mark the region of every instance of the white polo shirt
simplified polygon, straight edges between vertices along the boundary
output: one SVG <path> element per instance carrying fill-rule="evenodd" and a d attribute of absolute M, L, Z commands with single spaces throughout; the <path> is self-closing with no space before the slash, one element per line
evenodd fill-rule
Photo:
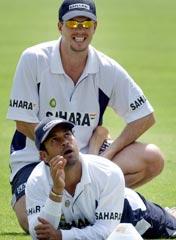
<path fill-rule="evenodd" d="M 88 59 L 85 69 L 76 85 L 64 71 L 61 60 L 59 49 L 61 39 L 55 41 L 43 43 L 32 47 L 24 51 L 19 61 L 14 78 L 7 117 L 9 119 L 22 121 L 32 123 L 37 123 L 43 118 L 47 116 L 62 117 L 76 124 L 74 131 L 79 147 L 82 152 L 87 152 L 88 144 L 93 131 L 99 123 L 101 123 L 103 114 L 106 106 L 112 107 L 117 114 L 127 123 L 143 117 L 151 113 L 153 109 L 141 90 L 122 67 L 113 60 L 102 53 L 89 46 Z M 39 161 L 38 152 L 33 141 L 16 131 L 13 139 L 11 149 L 11 164 L 12 172 L 11 179 L 20 168 L 30 163 Z"/>
<path fill-rule="evenodd" d="M 114 229 L 120 221 L 122 215 L 124 199 L 124 194 L 125 186 L 123 173 L 119 167 L 110 161 L 99 156 L 84 154 L 81 155 L 82 169 L 82 177 L 76 187 L 74 196 L 71 196 L 65 189 L 62 201 L 62 203 L 56 202 L 49 199 L 49 194 L 53 185 L 53 182 L 50 173 L 50 168 L 43 162 L 37 165 L 28 179 L 25 191 L 26 191 L 26 207 L 28 215 L 29 229 L 33 239 L 36 239 L 34 227 L 38 224 L 38 218 L 39 216 L 50 222 L 56 229 L 59 227 L 62 231 L 62 239 L 67 240 L 82 239 L 87 240 L 106 239 L 108 236 Z"/>
<path fill-rule="evenodd" d="M 85 154 L 81 154 L 82 166 L 82 176 L 80 181 L 76 187 L 74 196 L 71 196 L 65 189 L 63 196 L 62 203 L 55 202 L 49 199 L 49 194 L 53 185 L 53 183 L 50 172 L 50 168 L 43 162 L 37 165 L 28 179 L 25 191 L 26 191 L 26 204 L 28 216 L 29 228 L 30 233 L 35 240 L 36 238 L 34 228 L 38 223 L 37 219 L 39 216 L 49 221 L 56 229 L 59 227 L 62 232 L 62 239 L 67 240 L 82 239 L 87 240 L 106 239 L 111 232 L 112 232 L 119 222 L 122 214 L 124 199 L 125 197 L 133 211 L 137 210 L 144 211 L 146 210 L 146 206 L 137 193 L 130 189 L 124 187 L 124 177 L 120 168 L 110 161 L 99 156 Z M 138 220 L 142 220 L 140 216 Z"/>

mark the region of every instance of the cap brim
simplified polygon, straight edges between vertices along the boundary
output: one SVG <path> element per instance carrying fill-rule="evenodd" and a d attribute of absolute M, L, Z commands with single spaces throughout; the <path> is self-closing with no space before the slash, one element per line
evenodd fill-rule
<path fill-rule="evenodd" d="M 89 12 L 80 10 L 73 10 L 75 11 L 71 11 L 65 14 L 62 18 L 63 21 L 66 21 L 71 19 L 75 17 L 81 16 L 89 18 L 95 21 L 97 20 L 96 16 L 93 14 Z"/>
<path fill-rule="evenodd" d="M 41 145 L 47 138 L 49 134 L 52 130 L 54 127 L 59 126 L 63 126 L 64 128 L 64 126 L 69 129 L 71 130 L 74 126 L 74 124 L 68 121 L 63 121 L 61 122 L 56 120 L 55 123 L 53 123 L 46 133 L 44 135 L 41 140 L 41 144 L 40 142 Z"/>

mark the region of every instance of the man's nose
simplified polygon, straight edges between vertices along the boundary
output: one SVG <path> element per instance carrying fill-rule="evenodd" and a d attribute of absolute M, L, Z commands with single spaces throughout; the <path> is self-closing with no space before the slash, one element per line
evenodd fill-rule
<path fill-rule="evenodd" d="M 78 24 L 78 26 L 75 30 L 80 33 L 80 32 L 84 32 L 85 30 L 85 28 L 81 25 L 83 24 Z"/>
<path fill-rule="evenodd" d="M 64 138 L 63 138 L 61 143 L 62 143 L 63 146 L 68 145 L 69 141 L 68 139 Z"/>

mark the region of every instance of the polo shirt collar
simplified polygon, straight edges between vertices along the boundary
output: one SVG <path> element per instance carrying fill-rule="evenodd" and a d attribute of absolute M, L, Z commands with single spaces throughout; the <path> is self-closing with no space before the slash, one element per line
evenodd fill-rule
<path fill-rule="evenodd" d="M 51 59 L 50 64 L 51 72 L 55 74 L 63 74 L 65 73 L 63 68 L 60 54 L 60 46 L 61 36 L 55 43 L 53 46 L 52 52 L 51 55 Z"/>
<path fill-rule="evenodd" d="M 99 67 L 98 58 L 96 54 L 96 50 L 91 46 L 89 46 L 88 57 L 85 69 L 85 72 L 88 73 L 93 74 L 98 72 L 99 71 Z"/>
<path fill-rule="evenodd" d="M 91 183 L 91 179 L 89 171 L 88 162 L 86 158 L 87 155 L 80 153 L 80 156 L 82 164 L 82 174 L 80 184 L 82 185 L 86 185 L 90 183 Z"/>
<path fill-rule="evenodd" d="M 65 74 L 62 63 L 60 53 L 60 48 L 61 36 L 55 43 L 53 47 L 51 55 L 51 59 L 50 64 L 51 72 L 55 74 Z M 96 54 L 95 49 L 91 46 L 89 46 L 88 57 L 86 66 L 84 72 L 86 74 L 93 74 L 98 72 L 99 70 L 98 58 Z"/>

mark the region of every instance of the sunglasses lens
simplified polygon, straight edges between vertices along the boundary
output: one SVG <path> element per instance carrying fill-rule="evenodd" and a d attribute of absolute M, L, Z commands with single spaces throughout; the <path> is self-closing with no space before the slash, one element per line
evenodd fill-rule
<path fill-rule="evenodd" d="M 69 28 L 73 29 L 78 27 L 78 22 L 76 21 L 66 21 L 66 26 Z"/>
<path fill-rule="evenodd" d="M 66 21 L 66 26 L 71 29 L 74 29 L 79 27 L 80 26 L 87 29 L 92 27 L 94 24 L 94 22 L 92 21 L 85 21 L 81 22 L 69 20 L 70 21 Z"/>
<path fill-rule="evenodd" d="M 82 24 L 83 28 L 91 28 L 93 25 L 94 24 L 93 21 L 86 21 L 82 22 Z"/>

